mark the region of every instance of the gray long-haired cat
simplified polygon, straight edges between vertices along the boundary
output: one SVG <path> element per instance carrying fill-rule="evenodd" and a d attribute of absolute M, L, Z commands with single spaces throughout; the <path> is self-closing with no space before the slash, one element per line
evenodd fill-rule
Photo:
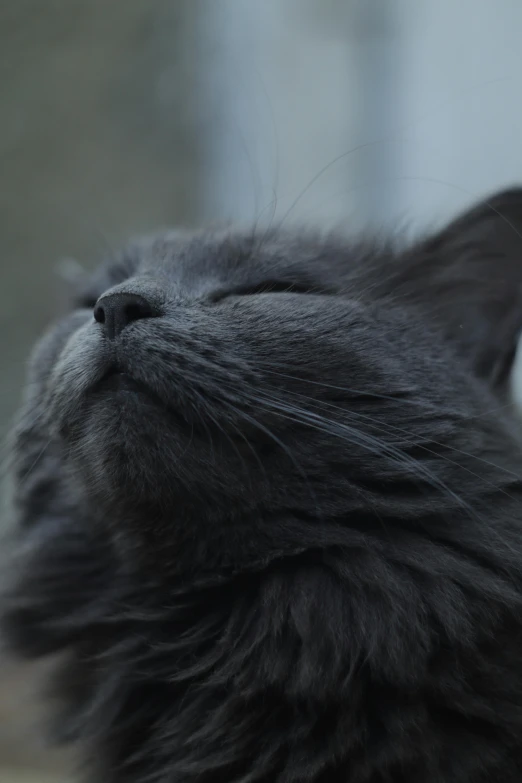
<path fill-rule="evenodd" d="M 55 686 L 62 702 L 61 737 L 78 741 L 93 783 L 520 783 L 522 776 L 522 440 L 508 401 L 507 385 L 522 321 L 522 191 L 512 190 L 474 208 L 437 235 L 404 249 L 287 233 L 164 235 L 136 244 L 96 274 L 73 308 L 40 342 L 34 352 L 13 452 L 15 533 L 9 555 L 11 576 L 3 603 L 3 628 L 14 650 L 27 657 L 64 652 Z"/>

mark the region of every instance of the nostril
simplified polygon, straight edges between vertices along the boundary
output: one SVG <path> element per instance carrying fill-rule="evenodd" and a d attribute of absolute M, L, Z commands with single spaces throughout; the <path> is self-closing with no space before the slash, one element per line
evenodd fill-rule
<path fill-rule="evenodd" d="M 124 317 L 128 323 L 152 315 L 152 310 L 145 301 L 139 303 L 133 302 L 127 304 L 124 308 Z"/>
<path fill-rule="evenodd" d="M 101 324 L 105 324 L 105 310 L 102 304 L 98 303 L 94 308 L 93 313 L 95 321 Z"/>

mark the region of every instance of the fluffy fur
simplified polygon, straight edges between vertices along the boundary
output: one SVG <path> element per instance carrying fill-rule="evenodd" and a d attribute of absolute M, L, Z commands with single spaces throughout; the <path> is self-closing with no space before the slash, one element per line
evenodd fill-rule
<path fill-rule="evenodd" d="M 113 783 L 520 783 L 522 772 L 522 441 L 506 398 L 507 379 L 522 324 L 522 191 L 510 191 L 476 207 L 442 232 L 404 250 L 273 231 L 263 234 L 168 234 L 138 242 L 94 276 L 69 313 L 40 341 L 31 359 L 26 397 L 14 438 L 13 461 L 15 531 L 8 551 L 11 575 L 4 599 L 3 629 L 14 651 L 27 657 L 63 653 L 56 684 L 62 738 L 79 742 L 91 782 Z M 148 317 L 133 320 L 115 337 L 93 318 L 92 306 L 118 292 L 139 294 L 149 303 Z"/>

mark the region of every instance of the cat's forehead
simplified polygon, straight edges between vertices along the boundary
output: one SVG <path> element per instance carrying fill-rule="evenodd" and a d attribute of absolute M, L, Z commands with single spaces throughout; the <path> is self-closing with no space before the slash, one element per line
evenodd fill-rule
<path fill-rule="evenodd" d="M 127 263 L 134 268 L 136 273 L 163 276 L 174 281 L 188 281 L 199 278 L 228 282 L 243 283 L 254 277 L 296 274 L 313 268 L 321 252 L 316 241 L 289 234 L 280 235 L 276 234 L 267 235 L 248 233 L 207 232 L 189 234 L 173 231 L 148 238 L 143 238 L 132 244 L 124 253 Z"/>
<path fill-rule="evenodd" d="M 163 276 L 173 281 L 185 281 L 196 278 L 227 278 L 261 266 L 266 255 L 255 248 L 254 242 L 247 237 L 239 234 L 232 234 L 205 232 L 190 234 L 169 232 L 164 234 L 142 238 L 126 249 L 123 253 L 131 260 L 138 274 L 142 274 Z"/>
<path fill-rule="evenodd" d="M 171 231 L 136 239 L 97 270 L 80 296 L 81 300 L 91 306 L 96 299 L 112 287 L 121 284 L 129 278 L 144 277 L 154 280 L 160 286 L 189 296 L 276 281 L 280 281 L 325 289 L 337 289 L 350 263 L 346 245 L 303 233 L 265 232 L 242 232 L 210 231 L 194 233 Z"/>

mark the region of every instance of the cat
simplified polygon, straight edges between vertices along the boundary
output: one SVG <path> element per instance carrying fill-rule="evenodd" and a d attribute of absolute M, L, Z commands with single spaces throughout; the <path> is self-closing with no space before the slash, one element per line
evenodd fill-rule
<path fill-rule="evenodd" d="M 72 307 L 39 341 L 29 363 L 27 389 L 12 444 L 12 529 L 6 544 L 1 629 L 12 652 L 28 660 L 59 655 L 55 680 L 59 741 L 77 743 L 87 781 L 102 783 L 516 783 L 522 780 L 522 435 L 510 401 L 509 381 L 522 324 L 522 191 L 514 187 L 476 205 L 441 230 L 405 245 L 271 228 L 263 231 L 173 232 L 138 240 L 94 274 L 77 294 Z"/>

